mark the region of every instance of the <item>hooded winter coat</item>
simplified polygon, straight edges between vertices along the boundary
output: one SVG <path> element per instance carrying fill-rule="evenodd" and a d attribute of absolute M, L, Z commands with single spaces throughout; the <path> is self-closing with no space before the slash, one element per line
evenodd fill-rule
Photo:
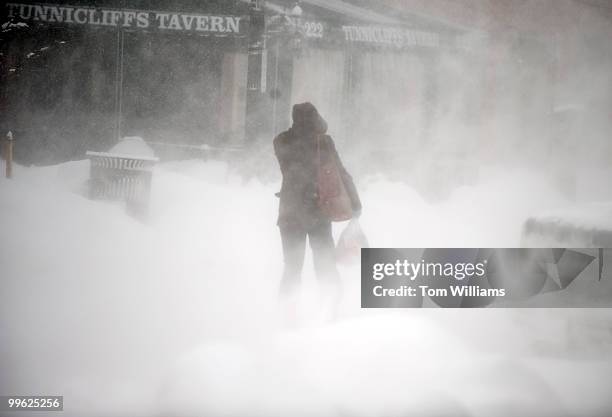
<path fill-rule="evenodd" d="M 275 138 L 273 143 L 276 156 L 278 160 L 283 178 L 280 193 L 279 215 L 277 224 L 281 226 L 288 225 L 295 225 L 308 229 L 320 222 L 328 221 L 321 211 L 318 206 L 317 182 L 319 158 L 322 164 L 331 159 L 335 160 L 344 184 L 351 201 L 351 205 L 354 212 L 361 211 L 361 203 L 352 178 L 343 166 L 331 137 L 326 135 L 328 125 L 311 102 L 293 105 L 292 117 L 293 121 L 292 127 Z"/>

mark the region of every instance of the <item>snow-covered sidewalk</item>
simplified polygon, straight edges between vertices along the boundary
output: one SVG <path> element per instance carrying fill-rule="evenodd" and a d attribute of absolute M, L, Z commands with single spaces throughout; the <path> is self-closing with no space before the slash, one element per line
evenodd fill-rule
<path fill-rule="evenodd" d="M 120 204 L 86 200 L 83 185 L 88 173 L 87 160 L 40 168 L 16 167 L 14 180 L 0 179 L 0 287 L 0 392 L 64 395 L 66 416 L 102 415 L 351 416 L 411 415 L 493 416 L 518 415 L 595 415 L 612 410 L 609 388 L 612 384 L 612 337 L 609 310 L 437 310 L 365 311 L 359 309 L 359 267 L 341 269 L 347 291 L 340 321 L 325 325 L 309 322 L 291 331 L 283 328 L 275 298 L 282 260 L 275 220 L 278 184 L 243 179 L 219 162 L 191 161 L 159 164 L 154 173 L 149 221 L 144 224 L 126 215 Z M 364 204 L 363 226 L 373 247 L 511 247 L 519 245 L 522 223 L 531 213 L 566 202 L 539 177 L 509 173 L 477 186 L 456 189 L 448 201 L 433 205 L 425 202 L 411 187 L 379 178 L 365 179 L 359 184 Z M 317 293 L 309 257 L 304 275 L 308 305 Z"/>

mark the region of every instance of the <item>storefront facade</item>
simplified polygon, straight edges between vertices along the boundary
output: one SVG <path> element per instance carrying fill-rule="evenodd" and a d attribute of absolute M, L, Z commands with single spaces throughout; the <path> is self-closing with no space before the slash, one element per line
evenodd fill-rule
<path fill-rule="evenodd" d="M 3 111 L 1 125 L 23 139 L 32 162 L 47 162 L 36 156 L 51 153 L 54 159 L 74 158 L 89 149 L 105 150 L 121 136 L 143 136 L 147 141 L 171 145 L 243 147 L 270 140 L 274 134 L 288 127 L 292 103 L 311 100 L 329 120 L 331 133 L 341 141 L 376 141 L 380 148 L 385 140 L 397 144 L 397 132 L 412 132 L 406 146 L 427 139 L 440 90 L 438 75 L 440 57 L 457 50 L 458 30 L 418 18 L 413 23 L 338 1 L 305 1 L 300 3 L 279 1 L 182 2 L 154 10 L 140 8 L 142 1 L 98 2 L 95 8 L 75 1 L 64 4 L 7 3 L 5 9 L 3 59 L 6 70 L 1 91 Z"/>

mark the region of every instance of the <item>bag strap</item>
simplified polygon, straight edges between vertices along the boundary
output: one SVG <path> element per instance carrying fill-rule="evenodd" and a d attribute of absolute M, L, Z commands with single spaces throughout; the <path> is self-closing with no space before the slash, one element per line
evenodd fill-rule
<path fill-rule="evenodd" d="M 320 145 L 320 141 L 321 135 L 316 135 L 317 145 L 317 166 L 319 170 L 321 166 L 321 158 Z"/>

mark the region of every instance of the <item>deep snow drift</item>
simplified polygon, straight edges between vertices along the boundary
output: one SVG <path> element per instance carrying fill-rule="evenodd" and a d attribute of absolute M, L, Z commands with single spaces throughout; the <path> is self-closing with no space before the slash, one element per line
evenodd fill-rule
<path fill-rule="evenodd" d="M 154 173 L 150 219 L 145 224 L 128 217 L 119 204 L 86 200 L 82 195 L 89 163 L 83 161 L 42 168 L 17 167 L 14 180 L 0 179 L 0 264 L 2 271 L 0 298 L 0 393 L 65 395 L 64 415 L 245 416 L 425 416 L 608 415 L 612 410 L 612 338 L 610 309 L 576 310 L 426 310 L 372 311 L 359 309 L 359 267 L 342 268 L 346 292 L 340 321 L 326 324 L 315 320 L 317 287 L 307 255 L 302 324 L 288 330 L 281 320 L 276 295 L 281 266 L 281 248 L 275 223 L 277 184 L 242 179 L 220 162 L 191 161 L 159 164 Z M 362 179 L 359 186 L 364 204 L 362 223 L 372 246 L 381 247 L 511 247 L 519 245 L 522 222 L 535 212 L 568 204 L 542 176 L 508 171 L 502 175 L 487 175 L 487 182 L 455 189 L 448 200 L 430 204 L 408 185 L 379 178 Z"/>

